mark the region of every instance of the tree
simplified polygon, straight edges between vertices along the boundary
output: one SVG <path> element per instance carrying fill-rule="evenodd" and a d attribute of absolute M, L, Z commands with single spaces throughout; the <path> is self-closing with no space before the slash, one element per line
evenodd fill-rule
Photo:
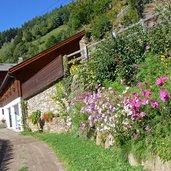
<path fill-rule="evenodd" d="M 69 21 L 70 13 L 70 8 L 69 7 L 71 6 L 65 6 L 63 7 L 62 5 L 58 11 L 58 15 L 59 15 L 61 19 L 63 24 L 65 24 Z"/>
<path fill-rule="evenodd" d="M 33 41 L 32 40 L 32 36 L 31 32 L 27 29 L 24 29 L 23 32 L 23 40 L 27 42 Z"/>
<path fill-rule="evenodd" d="M 51 47 L 60 41 L 53 35 L 51 36 L 50 36 L 45 45 L 47 49 L 48 48 Z"/>
<path fill-rule="evenodd" d="M 112 2 L 112 0 L 101 0 L 99 1 L 95 1 L 93 5 L 94 16 L 101 14 L 103 14 L 105 11 L 106 13 L 106 11 L 109 7 L 109 6 Z"/>
<path fill-rule="evenodd" d="M 19 57 L 24 57 L 28 50 L 27 44 L 23 42 L 20 43 L 16 46 L 14 51 L 13 54 L 14 61 L 17 62 Z"/>

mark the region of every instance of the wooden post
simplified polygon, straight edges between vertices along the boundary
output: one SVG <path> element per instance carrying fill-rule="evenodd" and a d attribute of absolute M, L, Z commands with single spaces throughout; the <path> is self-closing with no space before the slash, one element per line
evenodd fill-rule
<path fill-rule="evenodd" d="M 87 60 L 88 57 L 88 47 L 86 45 L 84 48 L 84 55 Z"/>
<path fill-rule="evenodd" d="M 113 31 L 112 34 L 112 38 L 116 38 L 117 34 L 116 36 L 116 32 Z"/>
<path fill-rule="evenodd" d="M 68 74 L 69 72 L 68 60 L 68 56 L 66 55 L 64 56 L 63 57 L 63 66 L 64 72 L 64 76 Z"/>
<path fill-rule="evenodd" d="M 143 19 L 141 19 L 140 22 L 142 26 L 143 30 L 143 32 L 146 32 L 146 29 L 145 24 Z"/>

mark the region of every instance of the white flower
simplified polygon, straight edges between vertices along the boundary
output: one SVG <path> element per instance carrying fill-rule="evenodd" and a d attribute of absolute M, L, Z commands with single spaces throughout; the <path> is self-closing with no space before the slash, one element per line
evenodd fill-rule
<path fill-rule="evenodd" d="M 126 92 L 128 91 L 130 87 L 126 87 L 124 91 L 123 90 L 122 94 L 128 93 Z"/>
<path fill-rule="evenodd" d="M 104 129 L 104 131 L 110 130 L 110 128 L 105 125 L 103 129 Z"/>

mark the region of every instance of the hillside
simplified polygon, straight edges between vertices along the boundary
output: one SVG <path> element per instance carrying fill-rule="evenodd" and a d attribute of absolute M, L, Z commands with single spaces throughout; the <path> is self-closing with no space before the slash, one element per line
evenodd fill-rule
<path fill-rule="evenodd" d="M 144 0 L 119 0 L 78 0 L 68 5 L 55 10 L 40 17 L 37 17 L 23 24 L 22 28 L 10 29 L 0 33 L 0 62 L 6 63 L 11 62 L 17 62 L 19 57 L 23 57 L 25 59 L 29 58 L 38 53 L 52 46 L 62 40 L 68 37 L 82 29 L 85 29 L 88 33 L 90 40 L 102 39 L 107 33 L 113 29 L 115 29 L 129 25 L 139 20 L 140 17 L 142 17 L 143 11 L 142 10 L 146 1 Z"/>

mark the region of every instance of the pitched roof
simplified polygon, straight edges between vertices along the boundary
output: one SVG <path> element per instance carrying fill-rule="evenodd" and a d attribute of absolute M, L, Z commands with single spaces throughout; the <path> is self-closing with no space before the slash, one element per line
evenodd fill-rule
<path fill-rule="evenodd" d="M 77 42 L 85 35 L 85 31 L 82 31 L 78 33 L 62 41 L 48 49 L 18 64 L 14 65 L 7 70 L 8 71 L 6 76 L 3 81 L 3 82 L 0 86 L 0 95 L 1 93 L 5 87 L 10 81 L 12 79 L 16 78 L 17 74 L 17 73 L 22 75 L 22 77 L 26 79 L 26 77 L 30 77 L 29 73 L 35 72 L 35 67 L 38 71 L 39 68 L 37 69 L 35 64 L 40 64 L 40 67 L 44 67 L 43 66 L 40 61 L 40 60 L 47 63 L 48 61 L 53 59 L 47 58 L 48 55 L 55 53 L 57 53 L 57 51 L 62 52 L 62 51 L 67 52 L 69 44 L 73 50 L 74 48 L 73 44 L 76 40 Z M 33 68 L 34 65 L 34 70 Z M 70 53 L 72 53 L 71 51 Z"/>
<path fill-rule="evenodd" d="M 34 56 L 33 57 L 26 60 L 18 64 L 10 69 L 9 68 L 9 73 L 12 74 L 13 74 L 17 71 L 30 64 L 31 64 L 37 60 L 45 56 L 50 53 L 65 47 L 66 49 L 67 44 L 68 44 L 73 41 L 77 39 L 78 39 L 82 38 L 85 34 L 86 33 L 83 29 L 83 31 L 79 32 L 76 34 L 62 41 L 48 49 Z"/>
<path fill-rule="evenodd" d="M 7 64 L 1 63 L 0 66 L 0 71 L 8 71 L 8 70 L 16 65 L 18 65 L 13 63 L 14 64 Z"/>

